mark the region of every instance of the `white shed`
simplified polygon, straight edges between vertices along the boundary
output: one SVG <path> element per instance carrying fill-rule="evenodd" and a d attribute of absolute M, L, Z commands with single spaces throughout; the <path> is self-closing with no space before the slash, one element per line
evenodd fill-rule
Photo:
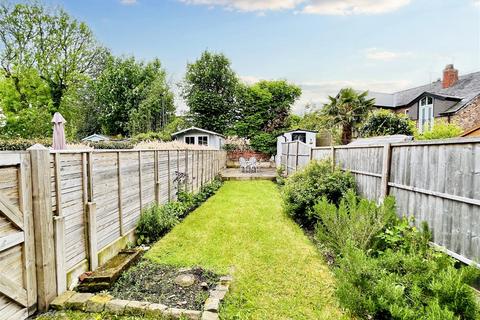
<path fill-rule="evenodd" d="M 276 163 L 278 167 L 280 164 L 282 149 L 282 143 L 296 141 L 300 141 L 312 147 L 316 147 L 316 137 L 317 131 L 300 129 L 288 131 L 277 137 L 277 148 Z"/>
<path fill-rule="evenodd" d="M 95 142 L 109 141 L 110 139 L 109 137 L 99 134 L 93 134 L 91 135 L 86 137 L 82 139 L 82 141 Z"/>
<path fill-rule="evenodd" d="M 195 127 L 190 127 L 190 128 L 182 130 L 172 134 L 172 137 L 177 141 L 183 142 L 189 144 L 208 146 L 216 150 L 220 150 L 224 144 L 225 138 L 224 136 L 218 133 L 211 131 Z"/>

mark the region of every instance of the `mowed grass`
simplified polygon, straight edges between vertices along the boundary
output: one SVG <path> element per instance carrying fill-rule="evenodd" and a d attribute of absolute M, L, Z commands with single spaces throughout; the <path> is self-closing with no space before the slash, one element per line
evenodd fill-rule
<path fill-rule="evenodd" d="M 226 183 L 217 193 L 151 248 L 145 257 L 159 263 L 180 266 L 200 266 L 222 274 L 233 272 L 234 280 L 229 294 L 224 302 L 220 311 L 220 319 L 338 319 L 343 318 L 333 294 L 334 284 L 332 275 L 316 249 L 298 226 L 282 213 L 281 200 L 277 186 L 271 182 L 263 181 L 232 181 Z"/>

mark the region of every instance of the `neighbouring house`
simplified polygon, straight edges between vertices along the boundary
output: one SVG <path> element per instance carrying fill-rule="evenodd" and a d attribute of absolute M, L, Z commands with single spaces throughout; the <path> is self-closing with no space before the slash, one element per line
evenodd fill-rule
<path fill-rule="evenodd" d="M 469 130 L 465 131 L 462 135 L 462 137 L 480 137 L 480 123 L 479 125 Z"/>
<path fill-rule="evenodd" d="M 299 141 L 304 143 L 312 147 L 316 147 L 316 136 L 318 131 L 299 129 L 288 131 L 277 137 L 277 154 L 275 158 L 277 166 L 280 166 L 282 147 L 282 143 L 288 142 Z"/>
<path fill-rule="evenodd" d="M 421 131 L 425 128 L 431 128 L 434 124 L 434 119 L 443 119 L 448 122 L 454 122 L 463 128 L 466 133 L 480 125 L 480 72 L 476 72 L 459 76 L 458 69 L 457 71 L 451 63 L 443 70 L 443 78 L 435 82 L 425 85 L 393 93 L 369 92 L 369 98 L 375 98 L 375 103 L 376 107 L 393 111 L 397 113 L 403 113 L 416 122 L 419 130 Z"/>
<path fill-rule="evenodd" d="M 91 135 L 86 137 L 82 139 L 82 141 L 91 142 L 97 142 L 110 141 L 110 138 L 106 136 L 98 134 L 93 134 Z"/>
<path fill-rule="evenodd" d="M 172 134 L 172 137 L 177 141 L 183 142 L 187 144 L 191 144 L 198 145 L 207 146 L 217 150 L 221 150 L 223 145 L 225 141 L 225 137 L 218 133 L 200 128 L 194 127 L 190 127 L 190 128 L 179 131 Z"/>

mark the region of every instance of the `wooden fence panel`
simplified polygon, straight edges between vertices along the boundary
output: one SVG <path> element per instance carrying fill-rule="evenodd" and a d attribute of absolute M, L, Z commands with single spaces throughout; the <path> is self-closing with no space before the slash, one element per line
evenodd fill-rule
<path fill-rule="evenodd" d="M 24 152 L 18 153 L 0 152 L 0 319 L 25 319 L 36 310 L 37 300 L 33 223 L 30 166 L 30 159 L 29 154 Z"/>
<path fill-rule="evenodd" d="M 367 198 L 378 200 L 389 194 L 395 196 L 399 215 L 415 217 L 415 223 L 419 226 L 424 220 L 432 230 L 434 243 L 445 248 L 447 253 L 468 264 L 477 264 L 473 261 L 480 261 L 480 139 L 461 139 L 371 146 L 346 146 L 314 148 L 311 151 L 311 159 L 333 158 L 337 166 L 349 171 L 355 176 L 359 193 Z M 298 158 L 294 143 L 284 143 L 282 147 L 282 156 L 281 163 L 287 167 L 288 175 L 295 171 L 295 163 L 302 162 Z"/>

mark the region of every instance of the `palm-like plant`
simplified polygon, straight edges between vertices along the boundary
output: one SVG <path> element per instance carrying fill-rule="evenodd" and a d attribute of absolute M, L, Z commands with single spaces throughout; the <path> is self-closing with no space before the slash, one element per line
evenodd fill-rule
<path fill-rule="evenodd" d="M 352 139 L 353 129 L 363 120 L 364 120 L 368 113 L 374 106 L 375 99 L 367 99 L 368 91 L 360 93 L 351 88 L 345 88 L 340 90 L 339 94 L 335 97 L 329 97 L 330 102 L 324 105 L 322 112 L 328 119 L 331 124 L 337 126 L 337 125 L 342 127 L 342 134 L 341 139 L 343 144 L 349 143 Z"/>

